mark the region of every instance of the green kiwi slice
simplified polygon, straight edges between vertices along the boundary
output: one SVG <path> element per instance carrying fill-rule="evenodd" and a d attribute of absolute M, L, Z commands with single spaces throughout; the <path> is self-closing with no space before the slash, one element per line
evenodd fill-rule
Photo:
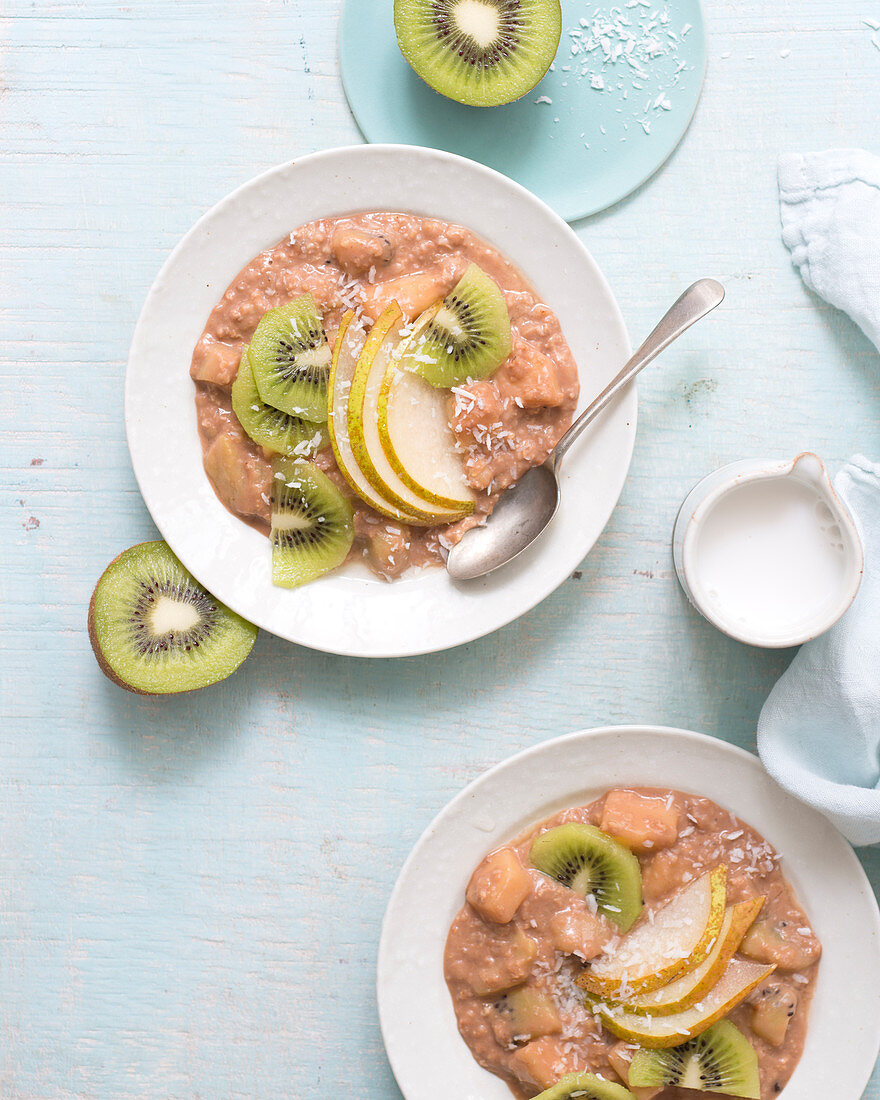
<path fill-rule="evenodd" d="M 546 73 L 558 49 L 562 27 L 561 0 L 394 0 L 394 19 L 399 47 L 404 57 L 419 76 L 439 93 L 458 102 L 474 106 L 494 106 L 510 102 L 528 93 Z"/>
<path fill-rule="evenodd" d="M 568 1075 L 560 1079 L 555 1085 L 536 1096 L 533 1100 L 636 1100 L 628 1089 L 621 1085 L 589 1073 L 578 1073 Z"/>
<path fill-rule="evenodd" d="M 247 435 L 257 444 L 274 452 L 308 458 L 327 445 L 329 441 L 321 426 L 312 421 L 288 414 L 263 402 L 255 382 L 248 347 L 243 352 L 237 376 L 231 390 L 233 410 Z"/>
<path fill-rule="evenodd" d="M 204 589 L 181 564 L 165 542 L 155 541 L 135 545 L 118 556 L 104 571 L 92 595 L 88 616 L 89 637 L 101 670 L 118 685 L 137 694 L 160 695 L 196 690 L 226 678 L 246 659 L 254 643 L 258 629 L 238 616 Z"/>
<path fill-rule="evenodd" d="M 463 277 L 450 293 L 416 320 L 413 333 L 400 351 L 399 363 L 402 368 L 413 371 L 437 388 L 449 388 L 472 379 L 487 379 L 509 355 L 512 349 L 509 313 L 502 292 L 496 283 L 477 265 L 471 264 Z"/>
<path fill-rule="evenodd" d="M 631 927 L 641 912 L 642 904 L 641 875 L 638 860 L 628 849 L 593 826 L 574 822 L 555 827 L 538 836 L 530 848 L 530 858 L 535 867 L 583 897 L 594 896 L 599 911 L 625 932 Z"/>
<path fill-rule="evenodd" d="M 634 1087 L 649 1087 L 675 1085 L 685 1088 L 759 1100 L 761 1093 L 757 1054 L 743 1034 L 730 1021 L 722 1020 L 680 1046 L 658 1050 L 640 1049 L 634 1054 L 628 1076 L 629 1084 Z"/>
<path fill-rule="evenodd" d="M 251 340 L 249 356 L 257 388 L 263 401 L 268 405 L 292 416 L 319 423 L 326 422 L 328 386 L 332 355 L 312 294 L 306 294 L 285 305 L 267 311 L 261 319 Z"/>
<path fill-rule="evenodd" d="M 353 543 L 353 511 L 350 503 L 328 476 L 311 463 L 279 457 L 273 463 L 274 473 L 271 516 L 272 578 L 275 585 L 291 588 L 306 584 L 343 563 Z"/>

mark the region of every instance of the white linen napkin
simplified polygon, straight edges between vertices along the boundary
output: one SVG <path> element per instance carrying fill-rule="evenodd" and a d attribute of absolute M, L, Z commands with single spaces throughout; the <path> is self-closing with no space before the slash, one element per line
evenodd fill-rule
<path fill-rule="evenodd" d="M 865 553 L 865 571 L 861 588 L 849 612 L 826 634 L 802 647 L 762 708 L 758 726 L 758 750 L 767 771 L 789 792 L 820 810 L 856 845 L 880 843 L 880 467 L 858 456 L 839 473 L 834 486 L 849 505 L 861 528 Z M 784 239 L 807 286 L 852 317 L 880 349 L 880 158 L 857 149 L 781 157 L 778 174 Z"/>
<path fill-rule="evenodd" d="M 778 167 L 783 237 L 807 286 L 834 306 L 847 312 L 880 349 L 880 158 L 863 150 L 853 149 L 781 156 Z"/>
<path fill-rule="evenodd" d="M 787 791 L 823 812 L 854 845 L 880 843 L 880 466 L 857 456 L 837 475 L 835 489 L 851 508 L 861 529 L 865 553 L 865 570 L 860 590 L 848 613 L 824 635 L 803 645 L 765 703 L 758 722 L 758 751 L 767 770 Z"/>

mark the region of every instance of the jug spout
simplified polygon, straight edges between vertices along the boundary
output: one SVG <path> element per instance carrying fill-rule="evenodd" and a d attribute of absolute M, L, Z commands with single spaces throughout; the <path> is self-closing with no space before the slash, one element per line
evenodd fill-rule
<path fill-rule="evenodd" d="M 819 456 L 811 452 L 804 452 L 794 460 L 788 475 L 796 478 L 813 487 L 827 500 L 836 500 L 830 475 L 826 466 Z"/>

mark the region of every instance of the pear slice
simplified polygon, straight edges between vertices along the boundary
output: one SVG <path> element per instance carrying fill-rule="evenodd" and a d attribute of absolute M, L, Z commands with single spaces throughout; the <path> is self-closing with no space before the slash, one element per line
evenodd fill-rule
<path fill-rule="evenodd" d="M 430 526 L 451 523 L 471 513 L 474 507 L 472 500 L 454 509 L 434 503 L 415 491 L 401 479 L 387 458 L 380 439 L 378 405 L 382 383 L 391 362 L 391 356 L 403 337 L 403 315 L 397 303 L 392 303 L 380 316 L 371 330 L 358 359 L 350 388 L 347 412 L 348 435 L 353 455 L 364 477 L 376 493 L 413 517 L 411 521 Z"/>
<path fill-rule="evenodd" d="M 590 1007 L 609 1031 L 626 1042 L 633 1042 L 649 1049 L 660 1049 L 678 1045 L 698 1035 L 727 1014 L 773 972 L 775 966 L 761 964 L 736 956 L 729 963 L 720 980 L 699 1002 L 678 1013 L 662 1016 L 647 1016 L 595 1001 Z"/>
<path fill-rule="evenodd" d="M 690 883 L 657 912 L 644 916 L 613 952 L 597 959 L 578 977 L 578 984 L 587 991 L 604 999 L 627 1001 L 634 995 L 648 993 L 663 987 L 682 974 L 693 970 L 705 960 L 719 935 L 725 914 L 726 888 L 726 867 L 721 865 Z"/>
<path fill-rule="evenodd" d="M 412 372 L 398 368 L 392 358 L 381 385 L 378 406 L 379 434 L 385 454 L 395 472 L 409 488 L 434 505 L 469 512 L 473 512 L 475 495 L 467 481 L 462 459 L 455 445 L 455 438 L 449 423 L 450 393 L 433 386 Z"/>
<path fill-rule="evenodd" d="M 763 896 L 744 901 L 727 909 L 719 935 L 705 960 L 698 966 L 654 992 L 633 997 L 620 1005 L 628 1011 L 655 1016 L 668 1015 L 682 1011 L 699 1001 L 722 977 L 731 959 L 764 903 Z"/>
<path fill-rule="evenodd" d="M 418 519 L 405 510 L 398 507 L 373 488 L 360 469 L 354 456 L 349 437 L 347 415 L 349 394 L 359 355 L 363 344 L 362 331 L 355 321 L 354 311 L 348 311 L 343 317 L 336 336 L 328 385 L 328 429 L 335 458 L 340 471 L 360 498 L 376 511 L 387 517 L 403 523 L 421 523 Z"/>

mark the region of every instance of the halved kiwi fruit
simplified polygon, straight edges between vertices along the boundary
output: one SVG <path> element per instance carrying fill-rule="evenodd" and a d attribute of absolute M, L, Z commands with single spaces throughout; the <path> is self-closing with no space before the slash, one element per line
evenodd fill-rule
<path fill-rule="evenodd" d="M 583 898 L 593 894 L 599 911 L 625 932 L 634 924 L 642 909 L 641 875 L 638 860 L 628 849 L 594 826 L 573 822 L 555 827 L 538 836 L 531 846 L 530 859 L 536 868 L 568 887 Z"/>
<path fill-rule="evenodd" d="M 629 1084 L 634 1087 L 651 1087 L 675 1085 L 685 1088 L 759 1100 L 761 1094 L 757 1054 L 743 1034 L 730 1021 L 722 1020 L 681 1046 L 658 1050 L 639 1049 L 633 1057 L 628 1076 Z"/>
<path fill-rule="evenodd" d="M 254 377 L 248 349 L 243 352 L 237 376 L 231 390 L 233 410 L 247 435 L 259 445 L 275 452 L 307 458 L 311 456 L 328 444 L 327 436 L 319 424 L 284 412 L 265 403 L 260 396 Z"/>
<path fill-rule="evenodd" d="M 311 294 L 305 294 L 286 304 L 267 311 L 258 324 L 250 344 L 249 357 L 258 391 L 264 403 L 290 415 L 319 423 L 326 421 L 328 384 L 332 356 L 324 330 L 323 323 Z"/>
<path fill-rule="evenodd" d="M 273 583 L 279 586 L 293 588 L 309 582 L 338 566 L 345 560 L 353 541 L 353 511 L 350 503 L 326 474 L 310 463 L 279 457 L 272 462 L 274 473 L 271 516 L 272 574 Z"/>
<path fill-rule="evenodd" d="M 200 586 L 163 541 L 141 543 L 123 552 L 105 569 L 92 595 L 88 616 L 89 637 L 101 670 L 118 685 L 137 694 L 162 695 L 199 689 L 226 678 L 246 659 L 254 643 L 258 629 L 237 615 Z"/>
<path fill-rule="evenodd" d="M 536 1096 L 533 1100 L 636 1100 L 628 1089 L 621 1085 L 589 1073 L 569 1074 L 560 1079 L 555 1085 Z"/>
<path fill-rule="evenodd" d="M 471 264 L 460 281 L 444 299 L 434 305 L 416 320 L 412 334 L 401 348 L 398 361 L 401 368 L 413 371 L 437 388 L 449 388 L 472 379 L 487 379 L 510 354 L 512 347 L 509 313 L 502 292 L 496 283 L 477 264 Z"/>
<path fill-rule="evenodd" d="M 562 27 L 561 0 L 395 0 L 394 17 L 398 43 L 404 57 L 423 80 L 442 95 L 467 105 L 494 106 L 510 102 L 528 93 L 546 73 L 558 49 Z"/>

